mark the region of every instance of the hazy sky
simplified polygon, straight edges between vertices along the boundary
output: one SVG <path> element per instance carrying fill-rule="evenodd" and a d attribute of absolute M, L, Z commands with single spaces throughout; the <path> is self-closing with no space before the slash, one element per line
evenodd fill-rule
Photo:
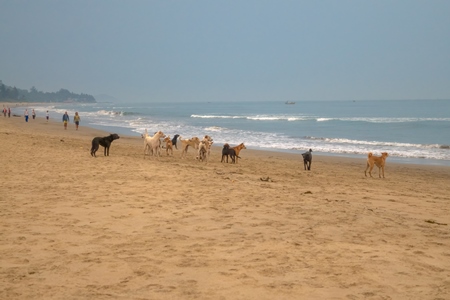
<path fill-rule="evenodd" d="M 107 94 L 124 101 L 136 102 L 149 101 L 272 101 L 398 99 L 450 99 L 450 1 L 420 0 L 333 1 L 233 0 L 220 1 L 210 0 L 157 1 L 71 0 L 0 0 L 0 79 L 6 84 L 28 89 L 34 86 L 41 91 L 55 92 L 64 87 L 74 93 Z"/>

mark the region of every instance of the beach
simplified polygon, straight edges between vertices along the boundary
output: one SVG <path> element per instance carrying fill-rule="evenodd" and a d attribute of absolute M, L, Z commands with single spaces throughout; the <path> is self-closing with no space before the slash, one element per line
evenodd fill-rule
<path fill-rule="evenodd" d="M 366 160 L 313 154 L 312 171 L 305 171 L 299 154 L 242 149 L 238 164 L 221 163 L 221 145 L 214 145 L 208 163 L 196 161 L 194 149 L 189 149 L 186 159 L 180 159 L 181 149 L 174 150 L 174 156 L 144 157 L 143 139 L 125 135 L 112 143 L 109 157 L 104 157 L 102 146 L 94 159 L 90 154 L 91 138 L 111 134 L 82 125 L 77 132 L 72 121 L 65 131 L 62 122 L 50 121 L 41 116 L 26 123 L 23 117 L 0 118 L 0 233 L 0 299 L 450 299 L 450 167 L 391 163 L 388 157 L 384 180 L 375 167 L 372 178 L 364 176 Z"/>

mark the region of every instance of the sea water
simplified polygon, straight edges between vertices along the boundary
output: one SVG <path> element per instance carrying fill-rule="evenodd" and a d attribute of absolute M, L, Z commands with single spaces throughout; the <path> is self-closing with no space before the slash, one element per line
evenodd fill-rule
<path fill-rule="evenodd" d="M 139 136 L 147 129 L 150 134 L 161 129 L 166 135 L 180 134 L 184 138 L 209 135 L 214 139 L 215 145 L 226 143 L 234 145 L 244 142 L 247 148 L 302 153 L 310 149 L 315 153 L 347 156 L 365 158 L 369 151 L 377 155 L 388 151 L 390 160 L 401 162 L 446 165 L 450 165 L 450 100 L 381 100 L 375 101 L 303 101 L 290 104 L 281 101 L 265 102 L 248 102 L 140 103 L 105 103 L 85 104 L 65 103 L 34 108 L 38 114 L 44 116 L 47 109 L 52 119 L 60 119 L 66 110 L 72 118 L 76 110 L 81 115 L 81 126 L 87 126 L 121 134 Z"/>

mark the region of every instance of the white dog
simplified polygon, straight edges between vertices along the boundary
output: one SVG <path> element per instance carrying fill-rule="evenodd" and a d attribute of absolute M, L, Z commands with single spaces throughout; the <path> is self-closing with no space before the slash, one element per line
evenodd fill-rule
<path fill-rule="evenodd" d="M 146 129 L 144 135 L 143 133 L 144 141 L 144 159 L 147 152 L 149 155 L 152 154 L 158 157 L 160 154 L 160 146 L 161 144 L 160 139 L 165 137 L 164 133 L 161 131 L 156 132 L 152 137 L 148 136 L 147 130 Z"/>

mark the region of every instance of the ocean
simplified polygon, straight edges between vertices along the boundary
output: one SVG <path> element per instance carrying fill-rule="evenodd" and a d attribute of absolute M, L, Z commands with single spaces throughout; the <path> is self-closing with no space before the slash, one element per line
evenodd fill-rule
<path fill-rule="evenodd" d="M 281 101 L 265 102 L 245 102 L 147 103 L 106 103 L 84 104 L 65 103 L 34 107 L 38 115 L 44 116 L 47 109 L 52 119 L 61 119 L 64 112 L 68 111 L 72 121 L 74 113 L 78 111 L 81 117 L 81 126 L 87 126 L 125 135 L 140 136 L 146 128 L 150 134 L 161 129 L 166 135 L 180 134 L 184 138 L 209 135 L 214 139 L 215 145 L 229 144 L 234 145 L 244 142 L 248 148 L 297 153 L 302 153 L 311 148 L 313 153 L 331 155 L 365 158 L 369 151 L 377 155 L 384 151 L 389 153 L 389 160 L 404 163 L 443 165 L 450 166 L 450 100 L 381 100 L 375 101 L 303 101 L 290 104 Z"/>

